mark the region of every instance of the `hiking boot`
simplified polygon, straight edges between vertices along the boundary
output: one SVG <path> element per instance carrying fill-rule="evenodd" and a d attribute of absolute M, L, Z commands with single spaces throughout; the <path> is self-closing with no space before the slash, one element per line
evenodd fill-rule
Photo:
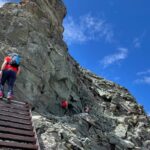
<path fill-rule="evenodd" d="M 8 92 L 7 97 L 7 99 L 11 100 L 12 98 L 13 100 L 13 94 L 10 92 Z"/>
<path fill-rule="evenodd" d="M 0 99 L 4 98 L 3 97 L 3 93 L 4 92 L 0 91 Z"/>

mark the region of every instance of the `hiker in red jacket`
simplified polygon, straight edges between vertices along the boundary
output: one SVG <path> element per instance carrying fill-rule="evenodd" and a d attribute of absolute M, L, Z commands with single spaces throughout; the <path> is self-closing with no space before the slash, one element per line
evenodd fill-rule
<path fill-rule="evenodd" d="M 14 53 L 10 54 L 10 55 L 5 57 L 4 60 L 4 61 L 1 67 L 2 77 L 1 75 L 0 90 L 0 98 L 3 98 L 4 93 L 3 92 L 5 83 L 7 80 L 8 88 L 7 99 L 12 99 L 13 97 L 13 89 L 17 74 L 18 76 L 20 72 L 20 56 L 18 54 Z"/>
<path fill-rule="evenodd" d="M 61 100 L 61 107 L 64 109 L 68 109 L 68 101 L 67 100 L 63 100 L 62 102 Z"/>

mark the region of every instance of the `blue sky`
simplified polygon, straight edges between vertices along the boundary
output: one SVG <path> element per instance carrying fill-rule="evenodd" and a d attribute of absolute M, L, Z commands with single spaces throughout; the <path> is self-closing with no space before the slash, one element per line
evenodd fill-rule
<path fill-rule="evenodd" d="M 69 51 L 74 58 L 84 67 L 90 70 L 96 74 L 113 81 L 129 89 L 129 90 L 141 105 L 144 105 L 145 110 L 150 114 L 150 63 L 149 59 L 150 55 L 150 36 L 150 1 L 146 0 L 90 0 L 64 0 L 68 12 L 66 17 L 64 21 L 65 32 L 64 33 L 64 38 L 68 45 Z"/>
<path fill-rule="evenodd" d="M 68 46 L 70 54 L 80 63 L 80 65 L 90 70 L 96 74 L 113 81 L 127 88 L 142 106 L 143 105 L 148 114 L 150 111 L 150 63 L 149 59 L 150 55 L 150 36 L 150 1 L 148 0 L 81 0 L 64 0 L 68 12 L 63 24 L 65 29 L 64 35 L 64 39 Z M 0 6 L 6 1 L 4 0 L 0 0 Z M 9 0 L 12 1 L 16 0 Z"/>

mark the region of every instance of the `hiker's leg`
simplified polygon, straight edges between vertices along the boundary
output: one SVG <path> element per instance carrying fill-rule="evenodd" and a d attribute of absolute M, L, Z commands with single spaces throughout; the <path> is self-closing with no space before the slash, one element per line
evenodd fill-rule
<path fill-rule="evenodd" d="M 9 70 L 8 84 L 8 94 L 14 95 L 13 94 L 13 89 L 16 78 L 16 72 L 15 72 L 11 70 Z"/>
<path fill-rule="evenodd" d="M 8 76 L 8 73 L 5 69 L 4 71 L 3 69 L 2 74 L 0 81 L 0 98 L 3 98 L 4 94 L 4 85 L 6 81 Z"/>
<path fill-rule="evenodd" d="M 3 87 L 5 83 L 8 78 L 8 71 L 6 70 L 1 71 L 3 72 L 2 75 L 1 82 L 0 83 L 1 87 L 0 85 L 0 90 L 2 85 L 2 87 Z"/>
<path fill-rule="evenodd" d="M 4 85 L 5 83 L 8 78 L 8 71 L 7 70 L 3 70 L 2 72 L 2 76 L 0 82 L 0 98 L 2 98 L 4 94 Z"/>

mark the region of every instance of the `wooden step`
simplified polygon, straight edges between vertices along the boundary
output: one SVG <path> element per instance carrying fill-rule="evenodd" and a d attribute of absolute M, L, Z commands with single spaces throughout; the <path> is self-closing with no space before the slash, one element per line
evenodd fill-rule
<path fill-rule="evenodd" d="M 30 108 L 15 106 L 17 105 L 7 104 L 0 103 L 0 107 L 10 108 L 19 110 L 24 111 L 28 111 L 29 109 Z"/>
<path fill-rule="evenodd" d="M 22 136 L 18 135 L 8 134 L 0 133 L 0 139 L 11 140 L 18 141 L 22 142 L 20 141 L 25 142 L 36 143 L 36 139 L 33 137 Z"/>
<path fill-rule="evenodd" d="M 0 110 L 8 112 L 15 113 L 28 116 L 30 115 L 29 112 L 17 110 L 18 109 L 13 109 L 4 107 L 0 107 Z"/>
<path fill-rule="evenodd" d="M 0 147 L 4 148 L 2 147 L 7 148 L 15 148 L 13 149 L 19 148 L 25 150 L 38 150 L 38 146 L 34 144 L 17 143 L 13 142 L 0 141 Z"/>
<path fill-rule="evenodd" d="M 32 131 L 22 130 L 13 128 L 3 127 L 0 126 L 0 133 L 8 133 L 21 135 L 28 136 L 34 136 L 35 133 Z"/>
<path fill-rule="evenodd" d="M 8 117 L 1 115 L 0 116 L 0 120 L 12 122 L 17 123 L 28 125 L 31 125 L 32 124 L 30 120 L 26 120 L 14 118 L 12 117 Z"/>
<path fill-rule="evenodd" d="M 31 120 L 31 117 L 29 116 L 22 115 L 20 114 L 9 112 L 4 111 L 0 110 L 0 115 L 6 116 L 10 117 L 17 118 L 25 120 Z"/>
<path fill-rule="evenodd" d="M 11 103 L 11 105 L 16 105 L 20 107 L 29 107 L 29 104 L 28 103 L 22 103 L 23 102 L 15 101 L 15 100 L 8 100 L 7 98 L 4 98 L 4 97 L 2 99 L 0 99 L 0 103 L 5 103 L 6 104 L 7 103 L 8 104 L 9 103 L 9 104 Z M 9 102 L 10 102 L 10 103 Z"/>
<path fill-rule="evenodd" d="M 11 100 L 12 104 L 27 105 L 28 103 L 29 102 L 24 102 L 16 100 Z M 3 101 L 7 102 L 9 100 L 5 97 L 4 97 L 0 100 Z"/>
<path fill-rule="evenodd" d="M 30 125 L 24 125 L 16 123 L 14 123 L 6 121 L 0 121 L 0 126 L 9 127 L 15 128 L 18 129 L 31 130 L 33 130 L 33 127 Z"/>

